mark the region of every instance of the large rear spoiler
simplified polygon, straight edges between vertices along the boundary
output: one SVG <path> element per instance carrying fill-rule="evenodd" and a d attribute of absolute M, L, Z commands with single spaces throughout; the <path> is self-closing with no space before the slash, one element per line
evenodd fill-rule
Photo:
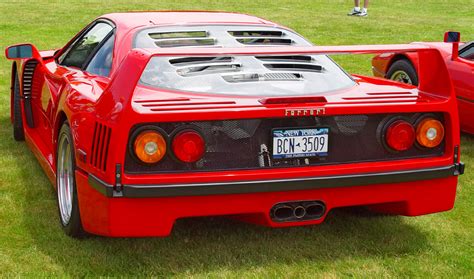
<path fill-rule="evenodd" d="M 232 55 L 236 56 L 241 55 L 283 55 L 314 54 L 329 55 L 352 54 L 372 54 L 389 53 L 412 52 L 417 52 L 419 59 L 418 71 L 419 79 L 419 90 L 423 92 L 448 98 L 454 97 L 454 93 L 450 77 L 443 58 L 438 50 L 421 44 L 394 44 L 390 45 L 362 45 L 340 46 L 322 46 L 300 47 L 253 47 L 231 48 L 171 48 L 145 49 L 152 56 L 215 56 Z"/>
<path fill-rule="evenodd" d="M 106 94 L 101 95 L 101 99 L 122 99 L 123 103 L 128 102 L 136 85 L 140 78 L 142 72 L 151 57 L 156 56 L 225 56 L 231 55 L 235 56 L 244 55 L 307 55 L 311 54 L 320 55 L 359 54 L 377 54 L 384 53 L 417 52 L 419 58 L 418 67 L 419 83 L 418 88 L 420 92 L 446 98 L 451 98 L 455 99 L 455 95 L 449 74 L 443 58 L 438 50 L 425 45 L 417 44 L 395 44 L 393 45 L 368 45 L 334 46 L 290 47 L 267 47 L 215 48 L 202 47 L 186 48 L 164 48 L 142 49 L 133 49 L 114 72 L 111 83 Z M 108 114 L 113 109 L 100 101 L 103 105 L 99 111 Z"/>

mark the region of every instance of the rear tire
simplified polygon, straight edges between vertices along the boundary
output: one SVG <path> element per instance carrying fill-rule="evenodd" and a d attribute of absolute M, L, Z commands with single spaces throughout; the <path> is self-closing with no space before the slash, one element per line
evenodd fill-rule
<path fill-rule="evenodd" d="M 25 139 L 23 123 L 22 112 L 21 107 L 20 84 L 18 74 L 15 73 L 14 81 L 13 96 L 13 136 L 16 141 L 24 141 Z"/>
<path fill-rule="evenodd" d="M 58 136 L 57 159 L 56 186 L 59 217 L 61 225 L 66 235 L 76 238 L 84 237 L 85 233 L 82 226 L 78 202 L 77 190 L 75 178 L 75 171 L 76 167 L 75 162 L 74 145 L 69 125 L 67 120 L 62 126 Z"/>
<path fill-rule="evenodd" d="M 406 59 L 402 59 L 393 63 L 390 67 L 386 75 L 389 79 L 408 84 L 411 84 L 417 86 L 418 84 L 418 76 L 415 69 L 411 63 L 407 60 Z"/>

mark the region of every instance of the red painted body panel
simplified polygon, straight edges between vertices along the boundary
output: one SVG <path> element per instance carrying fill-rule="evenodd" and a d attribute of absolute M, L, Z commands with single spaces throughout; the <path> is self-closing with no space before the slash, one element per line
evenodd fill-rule
<path fill-rule="evenodd" d="M 407 183 L 374 185 L 343 188 L 331 188 L 303 191 L 294 191 L 248 194 L 188 197 L 152 198 L 125 198 L 119 199 L 105 197 L 90 187 L 85 176 L 81 172 L 76 174 L 81 206 L 81 215 L 88 217 L 83 220 L 84 228 L 91 233 L 109 236 L 131 237 L 138 236 L 166 236 L 170 234 L 175 221 L 181 218 L 190 217 L 228 215 L 241 220 L 271 227 L 282 227 L 319 224 L 324 221 L 326 215 L 317 220 L 296 222 L 278 223 L 271 220 L 268 213 L 273 205 L 283 201 L 302 200 L 321 200 L 325 202 L 328 210 L 341 207 L 367 205 L 380 212 L 409 216 L 414 216 L 450 210 L 453 206 L 455 200 L 457 177 L 425 181 L 420 181 Z"/>
<path fill-rule="evenodd" d="M 268 212 L 275 203 L 294 200 L 324 200 L 329 210 L 338 207 L 358 205 L 374 205 L 375 210 L 411 216 L 449 210 L 454 205 L 457 176 L 422 181 L 312 190 L 200 196 L 194 197 L 181 196 L 162 198 L 131 198 L 107 197 L 95 189 L 88 181 L 88 175 L 92 175 L 111 185 L 115 183 L 115 165 L 124 163 L 130 131 L 134 126 L 142 123 L 284 117 L 287 109 L 304 109 L 324 108 L 326 115 L 432 112 L 443 112 L 446 131 L 444 155 L 437 157 L 321 166 L 209 172 L 121 175 L 122 183 L 128 185 L 186 184 L 191 183 L 247 181 L 300 178 L 320 176 L 384 172 L 448 166 L 460 161 L 454 149 L 460 145 L 457 106 L 453 90 L 442 54 L 431 46 L 411 45 L 313 47 L 253 47 L 234 49 L 227 48 L 131 49 L 131 42 L 135 31 L 146 26 L 196 24 L 240 24 L 273 26 L 277 24 L 251 16 L 228 13 L 178 12 L 113 14 L 102 16 L 116 24 L 116 38 L 110 78 L 93 75 L 75 68 L 67 68 L 57 64 L 51 52 L 41 52 L 40 64 L 34 78 L 38 85 L 34 92 L 34 116 L 39 124 L 33 128 L 25 126 L 26 140 L 53 184 L 55 180 L 57 133 L 64 120 L 69 121 L 76 151 L 76 176 L 81 217 L 85 230 L 92 233 L 110 236 L 164 236 L 169 234 L 175 219 L 195 216 L 230 215 L 243 220 L 275 227 L 316 224 L 322 222 L 324 218 L 313 221 L 281 223 L 271 221 Z M 145 87 L 137 84 L 143 70 L 151 57 L 158 55 L 173 56 L 187 55 L 304 54 L 384 53 L 387 52 L 413 52 L 419 60 L 420 84 L 418 88 L 378 78 L 353 76 L 357 85 L 344 90 L 324 93 L 327 103 L 262 104 L 261 97 L 226 96 L 183 92 Z M 105 165 L 105 171 L 93 165 L 87 160 L 80 160 L 79 151 L 91 157 L 94 134 L 94 127 L 98 123 L 111 129 L 110 150 Z M 17 69 L 20 74 L 27 60 L 17 60 Z M 144 106 L 159 101 L 167 102 L 166 108 L 159 105 Z"/>
<path fill-rule="evenodd" d="M 459 114 L 461 130 L 474 135 L 474 61 L 468 60 L 458 57 L 454 61 L 451 54 L 452 44 L 448 43 L 413 43 L 417 45 L 422 44 L 434 48 L 439 49 L 445 61 L 456 92 L 458 99 Z M 384 77 L 392 63 L 399 59 L 405 59 L 409 60 L 418 72 L 418 55 L 415 53 L 398 53 L 390 53 L 380 54 L 374 57 L 372 61 L 373 71 L 374 75 L 378 77 Z"/>

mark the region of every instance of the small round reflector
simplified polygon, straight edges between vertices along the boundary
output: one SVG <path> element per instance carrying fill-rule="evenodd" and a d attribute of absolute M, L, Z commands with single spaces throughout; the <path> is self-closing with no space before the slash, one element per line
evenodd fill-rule
<path fill-rule="evenodd" d="M 403 151 L 407 150 L 412 147 L 415 141 L 415 131 L 413 126 L 409 123 L 403 120 L 397 120 L 390 125 L 386 131 L 385 137 L 387 145 L 392 149 L 396 151 Z"/>
<path fill-rule="evenodd" d="M 166 153 L 166 141 L 162 135 L 158 132 L 153 130 L 145 130 L 138 135 L 135 139 L 134 144 L 134 152 L 138 159 L 145 163 L 150 164 L 157 163 L 163 158 Z"/>
<path fill-rule="evenodd" d="M 426 118 L 421 121 L 417 126 L 416 135 L 417 142 L 423 147 L 432 148 L 436 147 L 443 141 L 445 132 L 443 124 L 439 121 L 435 119 L 431 118 Z"/>
<path fill-rule="evenodd" d="M 179 132 L 174 138 L 172 142 L 172 149 L 176 158 L 183 162 L 190 163 L 196 162 L 201 159 L 205 152 L 205 142 L 203 138 L 200 134 L 195 131 L 185 130 L 186 131 Z"/>

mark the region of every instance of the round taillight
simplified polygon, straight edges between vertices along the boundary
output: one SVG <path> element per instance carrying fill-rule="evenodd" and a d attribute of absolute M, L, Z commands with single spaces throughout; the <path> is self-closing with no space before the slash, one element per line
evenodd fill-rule
<path fill-rule="evenodd" d="M 183 162 L 189 163 L 193 163 L 199 161 L 205 153 L 205 142 L 203 138 L 199 133 L 195 131 L 185 130 L 175 135 L 172 142 L 172 149 L 174 154 L 176 158 Z"/>
<path fill-rule="evenodd" d="M 421 121 L 417 126 L 416 135 L 417 142 L 423 147 L 432 148 L 437 147 L 443 141 L 445 132 L 443 124 L 439 121 L 435 119 L 431 118 L 426 118 Z"/>
<path fill-rule="evenodd" d="M 152 130 L 145 130 L 138 134 L 134 142 L 134 150 L 135 154 L 139 160 L 145 163 L 149 164 L 153 164 L 158 162 L 165 156 L 167 147 L 166 141 L 162 135 L 158 131 Z"/>
<path fill-rule="evenodd" d="M 398 120 L 394 122 L 387 128 L 385 136 L 386 144 L 392 149 L 396 151 L 404 151 L 410 149 L 413 145 L 415 141 L 415 131 L 413 126 L 409 123 L 403 120 Z"/>

